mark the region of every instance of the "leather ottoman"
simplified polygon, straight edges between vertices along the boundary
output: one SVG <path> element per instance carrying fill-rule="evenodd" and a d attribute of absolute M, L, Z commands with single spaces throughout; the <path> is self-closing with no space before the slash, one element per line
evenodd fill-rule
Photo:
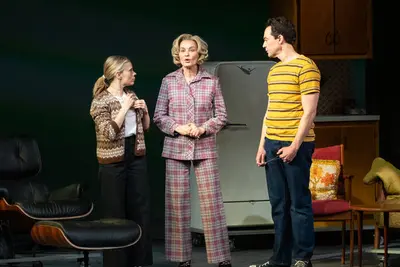
<path fill-rule="evenodd" d="M 85 266 L 89 266 L 88 251 L 116 249 L 128 247 L 134 245 L 141 237 L 141 227 L 133 221 L 121 219 L 102 219 L 92 221 L 40 221 L 35 223 L 31 231 L 32 239 L 38 244 L 46 246 L 52 246 L 62 248 L 71 248 L 83 251 L 84 255 L 83 261 Z"/>

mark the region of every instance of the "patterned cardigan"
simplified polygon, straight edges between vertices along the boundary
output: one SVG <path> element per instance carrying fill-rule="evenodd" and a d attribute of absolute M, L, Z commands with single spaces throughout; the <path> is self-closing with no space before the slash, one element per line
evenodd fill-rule
<path fill-rule="evenodd" d="M 105 90 L 93 98 L 90 110 L 90 114 L 94 121 L 96 134 L 97 146 L 96 152 L 98 161 L 101 164 L 108 164 L 123 161 L 125 150 L 125 127 L 124 122 L 120 129 L 114 120 L 121 109 L 121 105 L 117 98 L 116 98 L 107 90 Z M 142 110 L 135 110 L 136 114 L 137 127 L 136 140 L 134 146 L 134 153 L 138 156 L 143 156 L 146 152 L 142 119 L 144 115 Z M 135 93 L 129 90 L 125 90 L 126 94 L 129 92 L 134 94 L 135 99 L 138 99 Z"/>

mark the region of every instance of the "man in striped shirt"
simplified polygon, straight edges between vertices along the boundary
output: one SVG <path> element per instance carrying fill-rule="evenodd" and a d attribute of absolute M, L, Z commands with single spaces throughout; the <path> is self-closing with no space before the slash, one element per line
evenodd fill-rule
<path fill-rule="evenodd" d="M 276 17 L 268 20 L 264 35 L 264 41 L 263 45 L 270 58 L 278 58 L 279 62 L 272 67 L 267 78 L 268 86 L 268 105 L 263 124 L 259 147 L 256 157 L 257 166 L 265 166 L 266 172 L 268 189 L 275 229 L 275 240 L 273 254 L 269 261 L 260 265 L 251 265 L 259 267 L 273 267 L 277 266 L 290 267 L 292 260 L 292 251 L 295 262 L 295 267 L 312 267 L 311 260 L 314 248 L 314 226 L 311 194 L 309 188 L 309 180 L 312 155 L 315 146 L 314 119 L 316 115 L 320 89 L 320 71 L 312 60 L 296 52 L 293 45 L 296 39 L 296 33 L 294 25 L 284 17 Z"/>

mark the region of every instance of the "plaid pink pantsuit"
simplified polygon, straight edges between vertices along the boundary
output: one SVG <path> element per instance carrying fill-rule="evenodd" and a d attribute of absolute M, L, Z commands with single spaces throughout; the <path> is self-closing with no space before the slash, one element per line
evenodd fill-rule
<path fill-rule="evenodd" d="M 178 262 L 186 261 L 191 259 L 192 245 L 190 227 L 191 216 L 190 205 L 190 186 L 189 175 L 191 164 L 193 164 L 198 185 L 201 214 L 206 244 L 208 263 L 218 263 L 230 259 L 229 242 L 224 207 L 220 185 L 217 157 L 216 135 L 227 122 L 227 117 L 225 105 L 219 83 L 218 78 L 208 73 L 200 67 L 197 75 L 190 84 L 186 83 L 181 69 L 169 74 L 163 79 L 155 110 L 154 119 L 155 124 L 166 134 L 164 141 L 162 156 L 166 158 L 166 176 L 165 203 L 166 207 L 165 238 L 166 256 L 168 260 Z M 186 124 L 193 123 L 204 128 L 207 132 L 197 140 L 186 136 L 177 136 L 173 133 L 177 126 Z"/>

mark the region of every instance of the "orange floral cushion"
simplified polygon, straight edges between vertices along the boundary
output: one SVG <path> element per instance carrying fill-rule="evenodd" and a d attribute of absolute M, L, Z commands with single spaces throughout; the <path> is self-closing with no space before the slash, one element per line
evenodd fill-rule
<path fill-rule="evenodd" d="M 340 174 L 341 168 L 340 161 L 336 160 L 329 160 L 313 159 L 310 171 L 310 181 L 309 186 L 312 196 L 312 200 L 333 200 L 337 199 L 338 187 L 338 182 Z"/>

